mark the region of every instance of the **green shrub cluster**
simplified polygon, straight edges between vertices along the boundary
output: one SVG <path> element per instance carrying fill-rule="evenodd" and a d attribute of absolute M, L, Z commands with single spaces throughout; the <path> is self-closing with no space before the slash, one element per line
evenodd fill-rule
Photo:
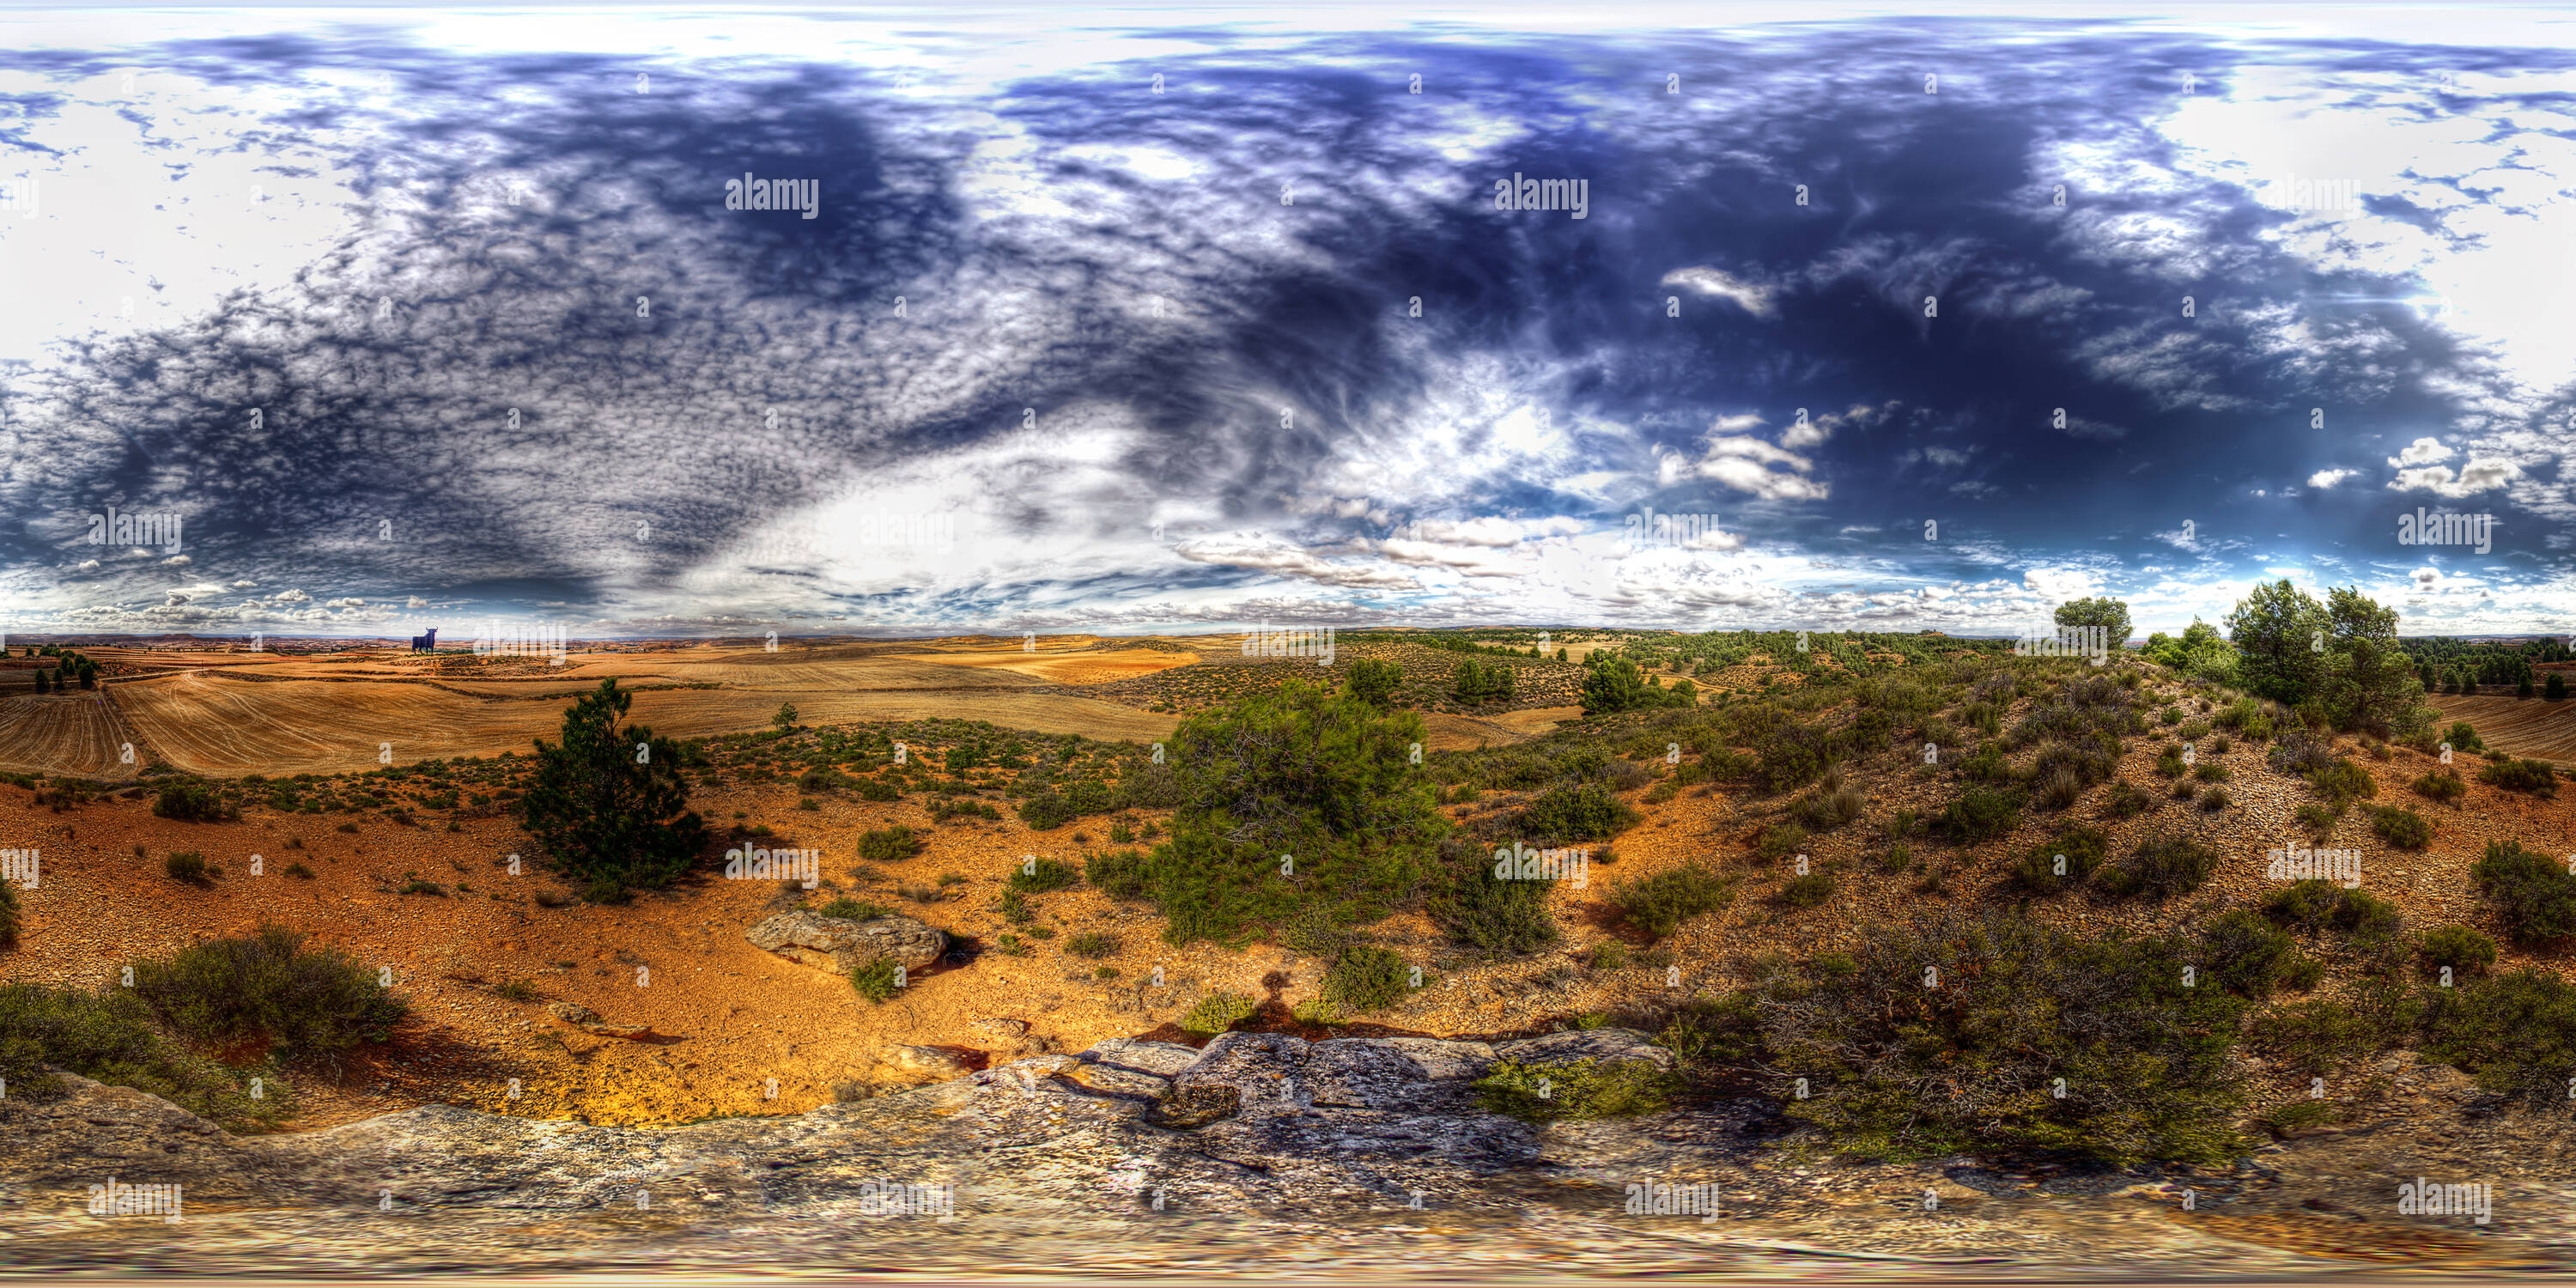
<path fill-rule="evenodd" d="M 2246 1003 L 2222 989 L 2185 983 L 2198 952 L 2182 940 L 2085 940 L 2026 918 L 1914 922 L 1866 941 L 1847 958 L 1818 958 L 1758 985 L 1750 1004 L 1693 1021 L 1698 1059 L 1740 1060 L 1773 1085 L 1808 1078 L 1810 1095 L 1787 1103 L 1785 1112 L 1824 1128 L 1840 1148 L 1867 1155 L 1915 1158 L 1979 1150 L 2041 1149 L 2112 1160 L 2225 1158 L 2239 1145 L 2227 1127 L 2243 1100 L 2226 1055 Z"/>
<path fill-rule="evenodd" d="M 377 981 L 379 977 L 334 950 L 304 948 L 308 937 L 283 926 L 265 923 L 250 937 L 215 940 L 190 946 L 167 961 L 141 963 L 136 970 L 134 993 L 174 1032 L 200 1041 L 224 1043 L 261 1038 L 280 1059 L 334 1062 L 359 1043 L 385 1041 L 408 1012 L 408 1006 Z"/>
<path fill-rule="evenodd" d="M 2479 862 L 2472 866 L 2472 875 L 2486 897 L 2498 905 L 2501 916 L 2514 939 L 2533 944 L 2555 943 L 2576 934 L 2576 878 L 2548 855 L 2526 849 L 2515 841 L 2491 842 Z"/>
<path fill-rule="evenodd" d="M 1674 1092 L 1674 1079 L 1657 1065 L 1643 1060 L 1605 1061 L 1587 1059 L 1547 1065 L 1531 1065 L 1510 1061 L 1497 1062 L 1474 1086 L 1480 1108 L 1533 1123 L 1631 1116 L 1663 1109 Z"/>
<path fill-rule="evenodd" d="M 1687 918 L 1722 908 L 1732 900 L 1731 888 L 1713 869 L 1690 864 L 1616 887 L 1610 899 L 1627 923 L 1658 938 L 1671 934 Z"/>

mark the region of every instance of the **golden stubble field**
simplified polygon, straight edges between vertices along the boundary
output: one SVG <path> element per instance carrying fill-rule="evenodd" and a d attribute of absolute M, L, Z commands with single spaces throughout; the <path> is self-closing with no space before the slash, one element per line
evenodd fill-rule
<path fill-rule="evenodd" d="M 1144 742 L 1169 736 L 1178 718 L 1063 690 L 1193 663 L 1196 652 L 1145 648 L 1089 635 L 1026 641 L 983 638 L 783 647 L 705 642 L 631 651 L 571 652 L 561 666 L 525 659 L 474 660 L 470 654 L 415 655 L 381 646 L 329 654 L 259 654 L 213 650 L 85 648 L 114 677 L 101 691 L 43 698 L 24 693 L 0 700 L 0 766 L 13 771 L 113 779 L 132 775 L 121 756 L 124 741 L 137 743 L 137 766 L 156 759 L 179 770 L 211 776 L 354 772 L 392 763 L 526 751 L 534 738 L 554 736 L 570 700 L 610 676 L 637 692 L 629 715 L 667 736 L 696 737 L 762 729 L 785 703 L 808 725 L 939 718 L 978 720 L 1031 731 Z"/>
<path fill-rule="evenodd" d="M 2576 765 L 2576 700 L 2553 701 L 2498 696 L 2428 695 L 2427 701 L 2441 711 L 2444 723 L 2466 720 L 2489 747 L 2517 756 L 2547 761 L 2560 766 Z"/>

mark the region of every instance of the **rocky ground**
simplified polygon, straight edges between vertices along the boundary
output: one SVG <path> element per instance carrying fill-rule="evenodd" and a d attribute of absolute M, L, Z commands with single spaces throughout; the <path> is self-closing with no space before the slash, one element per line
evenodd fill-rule
<path fill-rule="evenodd" d="M 315 1132 L 236 1138 L 148 1094 L 74 1079 L 72 1096 L 46 1105 L 0 1099 L 0 1258 L 24 1272 L 119 1268 L 263 1274 L 507 1269 L 550 1273 L 618 1265 L 707 1272 L 829 1265 L 929 1275 L 1347 1275 L 1391 1279 L 1595 1279 L 1668 1272 L 1786 1274 L 1830 1266 L 1837 1277 L 2281 1275 L 2382 1266 L 2479 1275 L 2576 1269 L 2576 1173 L 2569 1122 L 2499 1109 L 2455 1074 L 2398 1061 L 2391 1073 L 2412 1099 L 2392 1112 L 2287 1141 L 2219 1170 L 2065 1170 L 1946 1158 L 1912 1165 L 1832 1166 L 1809 1154 L 1765 1100 L 1710 1100 L 1635 1119 L 1533 1126 L 1478 1110 L 1467 1085 L 1495 1061 L 1668 1060 L 1641 1033 L 1605 1028 L 1498 1044 L 1391 1038 L 1307 1042 L 1279 1034 L 1230 1034 L 1201 1049 L 1129 1039 L 1011 1062 L 921 1089 L 786 1117 L 722 1119 L 673 1129 L 614 1128 L 427 1106 Z M 2414 1176 L 2493 1185 L 2492 1221 L 2398 1215 L 2395 1186 Z M 181 1218 L 88 1215 L 89 1185 L 181 1184 Z M 1723 1211 L 1714 1217 L 1631 1213 L 1631 1185 L 1714 1185 Z"/>

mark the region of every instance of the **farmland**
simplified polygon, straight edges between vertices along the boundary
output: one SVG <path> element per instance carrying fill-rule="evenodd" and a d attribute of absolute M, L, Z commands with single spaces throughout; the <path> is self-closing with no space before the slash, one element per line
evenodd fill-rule
<path fill-rule="evenodd" d="M 2576 701 L 2551 701 L 2492 696 L 2435 695 L 2427 695 L 2426 701 L 2441 711 L 2444 723 L 2466 719 L 2490 748 L 2563 766 L 2576 765 Z"/>

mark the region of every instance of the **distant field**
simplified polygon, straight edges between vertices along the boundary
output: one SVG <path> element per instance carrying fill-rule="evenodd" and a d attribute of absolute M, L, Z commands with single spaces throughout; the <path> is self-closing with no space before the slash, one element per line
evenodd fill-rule
<path fill-rule="evenodd" d="M 2516 756 L 2543 760 L 2559 765 L 2576 765 L 2576 700 L 2558 701 L 2488 696 L 2428 695 L 2428 701 L 2441 711 L 2444 722 L 2467 720 L 2489 746 Z"/>
<path fill-rule="evenodd" d="M 92 778 L 131 777 L 136 768 L 121 763 L 118 731 L 108 707 L 95 691 L 36 697 L 31 691 L 0 700 L 0 769 L 24 773 L 66 774 Z"/>
<path fill-rule="evenodd" d="M 90 649 L 102 665 L 143 671 L 110 684 L 114 712 L 95 694 L 38 698 L 24 691 L 0 701 L 0 766 L 14 771 L 123 777 L 115 712 L 121 712 L 141 747 L 175 768 L 211 776 L 325 774 L 375 769 L 387 744 L 393 763 L 528 751 L 534 739 L 556 735 L 566 703 L 611 675 L 638 688 L 630 715 L 665 736 L 693 737 L 767 729 L 781 704 L 793 704 L 805 725 L 936 718 L 979 720 L 1035 732 L 1145 741 L 1168 737 L 1178 718 L 1079 695 L 1030 692 L 1041 687 L 1139 675 L 1195 659 L 1193 654 L 1042 640 L 1035 653 L 999 640 L 968 640 L 949 653 L 906 642 L 900 654 L 874 645 L 767 651 L 758 645 L 698 645 L 642 652 L 575 652 L 561 668 L 514 657 L 462 665 L 457 654 L 415 656 L 385 648 L 324 656 Z"/>

